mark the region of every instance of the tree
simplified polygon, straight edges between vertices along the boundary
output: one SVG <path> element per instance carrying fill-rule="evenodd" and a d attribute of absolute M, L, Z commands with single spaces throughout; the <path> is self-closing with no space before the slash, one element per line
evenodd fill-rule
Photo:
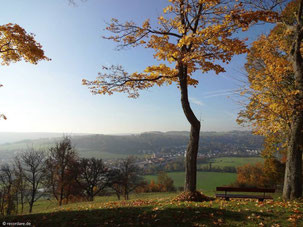
<path fill-rule="evenodd" d="M 144 191 L 147 192 L 169 192 L 176 191 L 176 188 L 174 187 L 174 183 L 173 179 L 168 176 L 166 172 L 162 171 L 161 170 L 158 174 L 157 179 L 157 183 L 152 179 L 149 184 L 144 187 Z"/>
<path fill-rule="evenodd" d="M 157 179 L 160 191 L 168 192 L 175 191 L 176 191 L 176 188 L 174 187 L 174 183 L 173 179 L 168 176 L 166 172 L 160 171 L 162 172 L 159 172 Z"/>
<path fill-rule="evenodd" d="M 25 179 L 29 186 L 27 195 L 28 199 L 29 207 L 29 213 L 31 213 L 33 208 L 34 203 L 43 195 L 38 190 L 41 186 L 45 178 L 45 174 L 44 170 L 45 164 L 45 154 L 43 151 L 39 150 L 34 150 L 33 148 L 21 154 L 20 157 L 22 163 L 24 174 Z"/>
<path fill-rule="evenodd" d="M 74 163 L 78 158 L 77 154 L 71 143 L 71 139 L 68 137 L 64 137 L 61 141 L 57 142 L 55 146 L 49 149 L 49 155 L 46 161 L 45 171 L 47 174 L 47 184 L 61 207 L 64 198 L 68 199 L 67 186 L 71 184 L 71 181 L 74 181 L 75 177 L 72 174 L 76 172 L 72 168 Z"/>
<path fill-rule="evenodd" d="M 97 159 L 93 158 L 89 159 L 85 158 L 82 158 L 76 165 L 78 173 L 76 176 L 76 181 L 85 192 L 86 197 L 89 201 L 93 201 L 95 196 L 103 190 L 107 186 L 109 182 L 108 177 L 108 170 L 101 159 Z"/>
<path fill-rule="evenodd" d="M 283 191 L 283 199 L 293 199 L 298 198 L 302 196 L 302 161 L 303 139 L 303 107 L 302 103 L 303 97 L 303 59 L 301 51 L 301 46 L 303 39 L 303 0 L 298 1 L 294 1 L 288 6 L 296 9 L 296 15 L 293 21 L 285 21 L 283 25 L 287 28 L 288 37 L 291 37 L 291 41 L 289 57 L 291 63 L 294 71 L 294 84 L 296 93 L 292 110 L 292 115 L 290 135 L 287 152 L 287 158 L 285 175 L 285 179 Z"/>
<path fill-rule="evenodd" d="M 274 158 L 269 158 L 265 160 L 264 165 L 264 171 L 267 181 L 266 180 L 267 185 L 271 186 L 272 187 L 279 185 L 283 185 L 283 181 L 285 172 L 285 163 L 282 162 Z"/>
<path fill-rule="evenodd" d="M 13 171 L 16 178 L 15 182 L 17 191 L 20 197 L 21 213 L 25 212 L 24 211 L 25 198 L 27 182 L 26 181 L 24 171 L 22 164 L 22 161 L 19 155 L 14 158 L 14 167 Z"/>
<path fill-rule="evenodd" d="M 240 165 L 237 169 L 237 177 L 236 184 L 237 186 L 246 187 L 252 187 L 271 188 L 275 188 L 279 183 L 280 185 L 283 181 L 283 177 L 285 169 L 285 165 L 273 158 L 269 159 L 267 159 L 264 164 L 260 163 L 252 164 L 248 164 L 241 166 Z"/>
<path fill-rule="evenodd" d="M 250 124 L 253 128 L 254 133 L 265 136 L 264 148 L 261 155 L 265 158 L 264 169 L 271 169 L 273 161 L 278 156 L 286 157 L 288 144 L 290 137 L 292 110 L 295 98 L 296 91 L 294 85 L 294 75 L 287 53 L 288 45 L 284 35 L 281 26 L 276 26 L 267 36 L 263 35 L 258 38 L 253 44 L 247 57 L 247 62 L 245 66 L 247 73 L 247 77 L 249 85 L 244 92 L 249 95 L 249 101 L 243 110 L 239 113 L 238 120 L 239 124 Z M 271 172 L 273 181 L 278 181 L 276 172 Z M 270 181 L 266 178 L 267 182 Z"/>
<path fill-rule="evenodd" d="M 117 194 L 118 198 L 119 198 L 118 194 L 121 189 L 123 195 L 126 201 L 129 199 L 129 194 L 134 191 L 137 187 L 141 186 L 144 182 L 144 181 L 140 173 L 141 173 L 141 169 L 135 164 L 135 160 L 132 156 L 122 160 L 117 163 L 117 167 L 114 171 L 115 174 L 111 176 L 113 177 L 111 181 Z"/>
<path fill-rule="evenodd" d="M 247 57 L 247 62 L 245 66 L 247 73 L 249 85 L 244 92 L 249 95 L 249 102 L 244 109 L 239 114 L 238 123 L 243 124 L 248 123 L 254 127 L 254 133 L 262 135 L 266 137 L 265 142 L 265 149 L 262 154 L 267 157 L 272 156 L 278 150 L 283 153 L 286 153 L 283 148 L 287 147 L 288 137 L 289 137 L 291 114 L 291 109 L 295 92 L 293 84 L 293 73 L 292 68 L 285 54 L 285 50 L 281 47 L 280 42 L 276 37 L 280 35 L 276 27 L 268 36 L 263 35 L 258 40 L 254 42 L 250 51 Z"/>
<path fill-rule="evenodd" d="M 9 215 L 16 209 L 17 209 L 15 202 L 14 189 L 14 174 L 12 168 L 7 164 L 5 164 L 1 166 L 0 171 L 0 176 L 1 192 L 2 196 L 1 201 L 1 213 L 4 215 Z"/>
<path fill-rule="evenodd" d="M 33 33 L 27 33 L 23 28 L 16 24 L 8 23 L 10 24 L 0 25 L 0 56 L 2 65 L 8 65 L 12 62 L 15 62 L 23 60 L 33 64 L 37 64 L 41 60 L 51 60 L 46 57 L 43 50 L 41 45 L 35 41 Z M 0 118 L 6 119 L 6 115 L 0 114 Z M 2 86 L 0 83 L 0 87 Z"/>
<path fill-rule="evenodd" d="M 250 187 L 262 187 L 262 189 L 265 185 L 265 176 L 263 168 L 265 168 L 264 167 L 262 163 L 257 163 L 255 164 L 248 164 L 241 166 L 237 168 L 237 178 L 236 182 L 243 187 L 243 186 Z"/>
<path fill-rule="evenodd" d="M 155 51 L 154 58 L 165 63 L 157 65 L 149 66 L 141 73 L 128 73 L 120 66 L 103 67 L 104 72 L 99 74 L 96 80 L 92 81 L 83 80 L 83 84 L 89 86 L 89 89 L 95 94 L 112 94 L 115 92 L 124 92 L 129 94 L 129 97 L 134 98 L 138 97 L 140 90 L 147 89 L 155 85 L 161 86 L 176 83 L 181 93 L 181 104 L 185 115 L 191 127 L 190 132 L 190 137 L 186 153 L 186 168 L 185 190 L 193 193 L 196 189 L 196 173 L 197 167 L 196 162 L 199 142 L 200 126 L 200 122 L 195 115 L 191 108 L 188 97 L 188 87 L 197 85 L 199 81 L 194 78 L 194 73 L 200 69 L 203 73 L 213 70 L 217 73 L 224 72 L 224 68 L 219 64 L 219 60 L 225 63 L 229 62 L 234 54 L 240 54 L 246 52 L 244 41 L 233 37 L 236 27 L 230 23 L 228 15 L 232 12 L 237 11 L 238 3 L 232 10 L 230 1 L 218 0 L 170 0 L 170 5 L 163 10 L 164 16 L 158 17 L 159 28 L 152 28 L 150 20 L 146 20 L 141 27 L 132 22 L 121 23 L 116 19 L 112 19 L 112 23 L 106 29 L 114 33 L 114 35 L 106 38 L 120 43 L 119 47 L 124 47 L 129 46 L 134 47 L 140 45 L 153 49 Z"/>
<path fill-rule="evenodd" d="M 156 184 L 154 180 L 153 181 L 153 178 L 148 186 L 148 191 L 153 192 L 159 192 L 160 191 L 159 188 L 159 184 Z"/>
<path fill-rule="evenodd" d="M 295 0 L 290 2 L 276 18 L 276 26 L 268 37 L 262 36 L 254 47 L 256 47 L 257 59 L 249 69 L 248 73 L 252 75 L 251 77 L 258 76 L 251 81 L 253 94 L 245 112 L 240 113 L 254 124 L 256 130 L 263 134 L 267 135 L 268 144 L 272 143 L 284 145 L 287 157 L 283 193 L 283 198 L 287 200 L 302 197 L 302 163 L 303 129 L 303 108 L 302 104 L 303 96 L 303 60 L 301 50 L 301 45 L 303 37 L 303 19 L 302 15 L 303 5 L 303 0 Z M 256 109 L 257 114 L 252 114 L 252 108 Z M 278 146 L 271 146 L 275 148 Z"/>
<path fill-rule="evenodd" d="M 33 33 L 28 34 L 23 28 L 16 24 L 8 23 L 10 24 L 0 25 L 0 54 L 2 62 L 1 65 L 8 65 L 12 62 L 22 61 L 22 59 L 33 64 L 37 64 L 41 60 L 49 60 L 45 55 L 41 45 L 35 41 Z"/>
<path fill-rule="evenodd" d="M 117 196 L 117 199 L 120 200 L 121 195 L 123 192 L 123 188 L 121 183 L 122 179 L 122 175 L 120 170 L 119 169 L 115 167 L 115 168 L 110 169 L 108 174 L 109 182 L 109 187 L 114 190 Z"/>

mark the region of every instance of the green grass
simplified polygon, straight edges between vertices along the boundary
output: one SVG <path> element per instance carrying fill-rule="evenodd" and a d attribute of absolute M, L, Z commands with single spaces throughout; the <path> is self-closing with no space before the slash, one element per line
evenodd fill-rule
<path fill-rule="evenodd" d="M 214 192 L 217 186 L 221 186 L 230 184 L 234 182 L 235 182 L 237 175 L 236 173 L 231 173 L 211 172 L 197 172 L 197 188 L 202 191 L 207 193 L 214 194 Z M 169 178 L 170 176 L 174 181 L 174 185 L 177 187 L 184 186 L 185 173 L 183 172 L 172 172 L 168 173 Z M 147 179 L 145 180 L 151 181 L 152 179 L 157 180 L 157 175 L 148 175 L 144 177 Z"/>
<path fill-rule="evenodd" d="M 279 200 L 262 202 L 258 202 L 254 200 L 230 200 L 232 201 L 217 200 L 209 202 L 176 202 L 171 199 L 176 194 L 166 193 L 149 193 L 147 194 L 139 194 L 137 198 L 129 201 L 108 201 L 115 197 L 99 197 L 93 202 L 76 203 L 67 205 L 50 207 L 45 210 L 40 210 L 35 209 L 33 214 L 20 215 L 0 218 L 0 224 L 4 221 L 8 223 L 17 222 L 24 223 L 29 222 L 33 226 L 134 226 L 224 226 L 228 227 L 233 226 L 246 227 L 261 226 L 271 226 L 275 227 L 282 226 L 303 226 L 303 201 L 290 202 L 286 203 Z"/>
<path fill-rule="evenodd" d="M 212 167 L 216 167 L 220 168 L 227 167 L 236 167 L 244 165 L 249 163 L 252 164 L 259 162 L 264 162 L 264 159 L 260 157 L 222 157 L 218 158 L 214 158 L 210 160 L 212 163 Z M 207 163 L 199 164 L 198 168 L 199 167 L 207 167 L 210 165 Z"/>
<path fill-rule="evenodd" d="M 47 213 L 58 207 L 58 203 L 55 199 L 49 200 L 43 199 L 41 199 L 36 202 L 35 203 L 33 209 L 33 213 Z M 170 199 L 174 198 L 177 194 L 177 192 L 166 192 L 160 193 L 156 192 L 158 193 L 142 193 L 136 194 L 138 193 L 133 193 L 129 196 L 131 200 L 142 199 L 158 199 L 159 197 L 163 198 Z M 89 202 L 71 203 L 63 206 L 66 208 L 75 206 L 75 204 L 81 204 L 102 203 L 111 201 L 116 202 L 114 201 L 119 201 L 115 195 L 110 195 L 112 196 L 96 196 L 94 200 L 94 202 Z M 24 214 L 27 214 L 29 209 L 28 204 L 25 204 L 24 209 Z M 21 212 L 21 206 L 18 211 Z M 121 199 L 123 199 L 122 197 L 121 195 Z"/>

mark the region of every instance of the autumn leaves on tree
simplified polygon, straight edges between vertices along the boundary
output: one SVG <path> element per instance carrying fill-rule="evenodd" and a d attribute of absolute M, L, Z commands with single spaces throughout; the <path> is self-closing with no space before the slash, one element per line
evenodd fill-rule
<path fill-rule="evenodd" d="M 41 60 L 50 60 L 45 55 L 41 45 L 35 41 L 33 33 L 28 34 L 23 28 L 16 24 L 8 24 L 0 26 L 0 56 L 2 61 L 1 64 L 4 65 L 8 65 L 12 62 L 22 61 L 22 59 L 29 63 L 36 64 Z"/>
<path fill-rule="evenodd" d="M 302 196 L 302 175 L 303 115 L 302 103 L 303 97 L 303 61 L 302 56 L 303 22 L 302 12 L 303 4 L 302 0 L 291 1 L 277 16 L 275 22 L 276 25 L 267 36 L 263 35 L 253 43 L 251 50 L 247 58 L 246 70 L 248 74 L 249 87 L 243 92 L 249 94 L 249 102 L 244 110 L 239 113 L 239 123 L 248 123 L 253 126 L 255 133 L 266 136 L 265 147 L 263 155 L 270 158 L 277 152 L 284 154 L 286 158 L 286 165 L 283 194 L 284 199 L 294 199 Z"/>
<path fill-rule="evenodd" d="M 33 64 L 37 64 L 41 60 L 51 60 L 46 57 L 43 50 L 41 45 L 35 41 L 33 33 L 27 33 L 23 28 L 16 24 L 8 23 L 10 24 L 0 25 L 0 53 L 1 65 L 8 65 L 13 62 L 14 63 L 23 60 Z M 0 114 L 0 118 L 6 119 L 6 115 Z M 2 85 L 0 83 L 0 88 Z"/>

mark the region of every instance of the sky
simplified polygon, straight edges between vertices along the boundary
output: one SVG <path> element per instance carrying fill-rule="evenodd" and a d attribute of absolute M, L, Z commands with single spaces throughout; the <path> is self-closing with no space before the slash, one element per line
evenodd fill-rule
<path fill-rule="evenodd" d="M 112 18 L 117 18 L 121 21 L 133 21 L 139 23 L 143 22 L 146 18 L 155 18 L 161 15 L 163 8 L 169 3 L 164 0 L 88 0 L 84 2 L 78 0 L 76 5 L 69 4 L 68 0 L 0 0 L 2 9 L 1 11 L 0 24 L 16 23 L 35 35 L 36 40 L 42 45 L 46 55 L 53 60 L 40 62 L 36 65 L 23 62 L 12 63 L 8 66 L 0 66 L 0 83 L 4 85 L 0 90 L 0 112 L 7 116 L 7 120 L 0 120 L 0 132 L 46 132 L 114 134 L 129 133 L 137 133 L 149 131 L 172 131 L 189 130 L 190 126 L 183 113 L 180 101 L 180 92 L 176 85 L 157 87 L 142 91 L 138 99 L 129 99 L 126 94 L 116 94 L 109 96 L 91 94 L 87 87 L 82 85 L 82 79 L 94 80 L 103 65 L 121 64 L 128 72 L 140 72 L 147 66 L 160 63 L 153 59 L 153 51 L 145 48 L 135 48 L 116 51 L 116 44 L 109 40 L 102 39 L 102 35 L 109 35 L 105 30 L 106 24 Z M 230 64 L 226 66 L 226 72 L 218 75 L 213 72 L 205 74 L 198 72 L 196 74 L 200 81 L 198 87 L 189 89 L 189 94 L 191 105 L 196 115 L 201 121 L 201 131 L 220 131 L 241 130 L 246 129 L 236 124 L 237 113 L 244 107 L 239 105 L 239 96 L 235 91 L 239 89 L 239 79 L 243 79 L 245 55 L 234 57 Z M 260 34 L 268 31 L 267 27 L 260 27 L 255 31 L 245 34 L 252 40 Z"/>

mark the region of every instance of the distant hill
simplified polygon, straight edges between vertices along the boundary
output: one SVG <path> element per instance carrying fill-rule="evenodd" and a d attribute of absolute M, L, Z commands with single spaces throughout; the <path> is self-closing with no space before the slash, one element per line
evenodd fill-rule
<path fill-rule="evenodd" d="M 18 142 L 24 140 L 35 140 L 43 138 L 56 138 L 60 137 L 64 135 L 64 133 L 58 133 L 40 132 L 0 132 L 0 145 L 6 143 L 11 143 Z M 86 135 L 84 134 L 73 134 L 76 135 Z"/>
<path fill-rule="evenodd" d="M 101 134 L 89 135 L 72 135 L 72 142 L 73 144 L 79 152 L 81 156 L 92 157 L 98 157 L 106 159 L 127 157 L 129 155 L 142 155 L 169 151 L 171 149 L 180 149 L 185 150 L 186 146 L 188 142 L 189 132 L 183 131 L 170 131 L 168 132 L 147 132 L 135 135 L 105 135 Z M 229 150 L 245 151 L 247 149 L 262 149 L 263 139 L 261 136 L 252 135 L 250 131 L 232 131 L 230 132 L 201 132 L 199 153 L 218 150 L 223 152 Z M 14 154 L 25 150 L 27 147 L 32 146 L 46 149 L 56 143 L 62 136 L 62 134 L 44 133 L 46 134 L 34 134 L 30 134 L 21 141 L 3 144 L 0 145 L 0 155 L 2 160 L 10 159 Z M 10 135 L 12 141 L 22 137 L 20 135 Z M 26 138 L 41 138 L 39 139 L 30 139 L 24 140 Z"/>

